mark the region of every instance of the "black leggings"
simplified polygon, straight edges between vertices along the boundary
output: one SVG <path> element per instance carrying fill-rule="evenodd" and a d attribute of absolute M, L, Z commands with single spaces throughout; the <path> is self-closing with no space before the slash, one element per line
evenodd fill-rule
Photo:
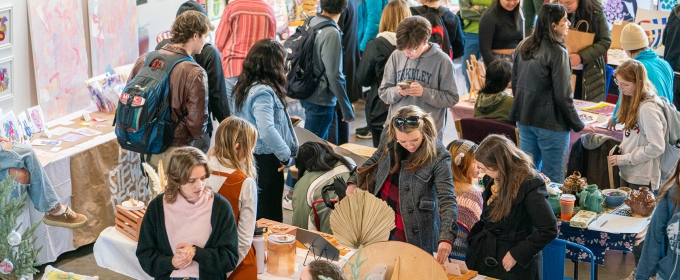
<path fill-rule="evenodd" d="M 279 159 L 273 154 L 254 154 L 256 162 L 257 172 L 258 177 L 257 180 L 258 190 L 257 220 L 264 218 L 279 222 L 283 222 L 282 205 L 282 197 L 284 185 L 284 177 L 283 172 L 279 172 L 278 169 L 281 165 Z"/>

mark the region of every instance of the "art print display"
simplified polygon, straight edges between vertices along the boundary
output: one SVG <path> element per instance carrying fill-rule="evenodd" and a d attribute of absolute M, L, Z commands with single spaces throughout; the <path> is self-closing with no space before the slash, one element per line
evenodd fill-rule
<path fill-rule="evenodd" d="M 47 128 L 43 114 L 43 112 L 40 105 L 33 107 L 27 109 L 28 118 L 33 124 L 34 129 L 34 133 L 43 131 Z"/>
<path fill-rule="evenodd" d="M 51 120 L 90 107 L 92 100 L 84 82 L 89 76 L 88 71 L 89 67 L 84 29 L 83 8 L 80 0 L 28 0 L 29 28 L 31 37 L 38 104 L 44 111 L 44 119 Z"/>
<path fill-rule="evenodd" d="M 23 142 L 24 136 L 23 129 L 20 127 L 18 119 L 12 111 L 11 110 L 0 119 L 0 130 L 3 137 L 7 138 L 11 142 Z"/>
<path fill-rule="evenodd" d="M 0 59 L 0 101 L 4 101 L 7 100 L 12 99 L 14 95 L 13 90 L 13 78 L 14 74 L 13 61 L 13 57 L 8 57 L 10 58 Z"/>
<path fill-rule="evenodd" d="M 9 7 L 0 8 L 0 49 L 4 49 L 12 47 L 13 38 L 12 40 L 13 30 L 13 22 L 14 20 L 13 15 L 13 11 L 12 6 L 7 6 Z"/>
<path fill-rule="evenodd" d="M 127 64 L 134 63 L 139 56 L 138 42 L 137 17 L 137 8 L 135 0 L 120 0 L 116 1 L 104 0 L 88 0 L 89 34 L 91 46 L 92 70 L 92 75 L 96 76 L 108 72 L 114 74 L 113 68 Z"/>
<path fill-rule="evenodd" d="M 26 112 L 21 112 L 17 117 L 19 124 L 19 125 L 22 130 L 27 139 L 32 137 L 34 128 L 33 127 L 32 122 L 30 122 L 27 116 Z"/>
<path fill-rule="evenodd" d="M 207 0 L 206 5 L 206 9 L 208 16 L 209 17 L 211 21 L 220 20 L 226 6 L 226 1 L 224 0 Z"/>

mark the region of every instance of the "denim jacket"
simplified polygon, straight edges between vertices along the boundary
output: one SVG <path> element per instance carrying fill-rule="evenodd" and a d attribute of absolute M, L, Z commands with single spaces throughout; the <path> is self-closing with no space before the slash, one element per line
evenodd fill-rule
<path fill-rule="evenodd" d="M 423 166 L 414 173 L 406 171 L 404 167 L 407 161 L 402 162 L 400 173 L 399 184 L 400 211 L 404 225 L 405 238 L 407 242 L 420 248 L 429 253 L 436 252 L 440 241 L 455 242 L 458 228 L 456 221 L 458 212 L 452 177 L 451 164 L 451 155 L 441 143 L 437 140 L 437 157 L 430 163 Z M 394 145 L 400 145 L 394 141 L 387 143 L 387 127 L 382 134 L 379 146 L 374 154 L 362 166 L 368 166 L 378 162 L 377 170 L 373 179 L 375 183 L 374 195 L 378 196 L 390 172 L 391 164 L 394 153 Z M 357 183 L 356 174 L 352 174 L 347 183 Z M 390 150 L 381 158 L 383 149 Z"/>
<path fill-rule="evenodd" d="M 299 145 L 289 116 L 282 103 L 276 95 L 274 91 L 270 86 L 257 83 L 252 86 L 249 90 L 248 95 L 241 108 L 235 108 L 235 100 L 232 92 L 229 103 L 231 112 L 235 116 L 245 119 L 256 127 L 258 133 L 258 137 L 254 153 L 257 154 L 273 154 L 281 161 L 287 161 L 296 155 L 298 150 Z"/>
<path fill-rule="evenodd" d="M 680 235 L 678 232 L 680 221 L 680 214 L 679 207 L 674 207 L 674 201 L 679 187 L 675 185 L 668 190 L 666 197 L 659 199 L 648 228 L 648 232 L 644 243 L 641 257 L 636 270 L 635 280 L 645 280 L 653 276 L 653 271 L 656 270 L 658 276 L 666 280 L 676 280 L 680 279 L 680 264 L 677 259 L 680 258 Z"/>

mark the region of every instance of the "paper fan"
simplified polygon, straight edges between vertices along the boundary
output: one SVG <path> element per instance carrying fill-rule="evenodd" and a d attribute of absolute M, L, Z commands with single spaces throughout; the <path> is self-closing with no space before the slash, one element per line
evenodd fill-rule
<path fill-rule="evenodd" d="M 352 248 L 357 248 L 361 245 L 365 246 L 376 242 L 389 240 L 390 231 L 395 228 L 395 213 L 386 203 L 369 192 L 361 191 L 353 195 L 349 195 L 335 205 L 335 210 L 333 210 L 330 216 L 330 225 L 334 235 L 338 243 L 344 246 Z"/>

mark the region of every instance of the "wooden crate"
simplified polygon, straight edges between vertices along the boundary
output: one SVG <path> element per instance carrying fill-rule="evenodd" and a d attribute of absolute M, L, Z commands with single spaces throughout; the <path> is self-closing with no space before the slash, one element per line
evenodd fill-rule
<path fill-rule="evenodd" d="M 137 243 L 139 236 L 139 232 L 141 228 L 141 224 L 146 210 L 146 207 L 143 208 L 145 209 L 132 211 L 124 209 L 120 205 L 116 205 L 115 224 L 115 229 L 117 230 Z"/>

